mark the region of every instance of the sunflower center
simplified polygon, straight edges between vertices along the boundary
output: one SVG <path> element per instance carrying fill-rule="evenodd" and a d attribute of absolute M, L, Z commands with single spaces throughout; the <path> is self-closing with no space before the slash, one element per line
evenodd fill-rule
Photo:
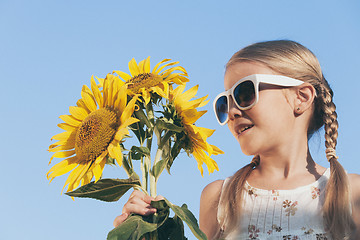
<path fill-rule="evenodd" d="M 82 160 L 87 162 L 90 161 L 95 161 L 97 157 L 101 155 L 105 151 L 112 140 L 116 132 L 118 125 L 118 116 L 115 110 L 111 108 L 107 107 L 96 110 L 88 115 L 83 121 L 76 134 L 75 145 L 75 152 L 78 157 Z"/>
<path fill-rule="evenodd" d="M 138 75 L 137 75 L 130 79 L 128 82 L 129 83 L 128 88 L 130 90 L 135 94 L 135 93 L 139 93 L 141 88 L 148 88 L 159 85 L 162 81 L 163 80 L 159 75 L 150 73 L 143 73 Z"/>

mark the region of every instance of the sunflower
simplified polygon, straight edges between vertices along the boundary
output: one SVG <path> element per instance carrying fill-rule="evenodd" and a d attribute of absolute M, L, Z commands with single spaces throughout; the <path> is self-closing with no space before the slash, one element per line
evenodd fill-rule
<path fill-rule="evenodd" d="M 211 173 L 215 170 L 219 170 L 217 164 L 214 160 L 209 157 L 212 155 L 223 154 L 224 152 L 217 147 L 208 143 L 207 138 L 211 136 L 215 130 L 205 128 L 197 126 L 194 124 L 201 116 L 208 111 L 199 111 L 195 108 L 201 107 L 207 104 L 209 100 L 206 100 L 207 96 L 190 101 L 190 99 L 194 98 L 199 86 L 196 86 L 184 92 L 185 85 L 180 85 L 175 89 L 170 91 L 169 98 L 170 104 L 173 104 L 175 110 L 181 121 L 181 124 L 184 129 L 185 134 L 186 138 L 184 142 L 184 147 L 188 152 L 192 154 L 198 163 L 198 168 L 203 176 L 203 168 L 202 166 L 204 162 L 207 166 L 209 173 Z"/>
<path fill-rule="evenodd" d="M 144 100 L 147 105 L 150 101 L 152 92 L 158 94 L 158 95 L 167 99 L 169 91 L 169 86 L 174 83 L 181 85 L 189 81 L 187 77 L 188 76 L 186 71 L 183 67 L 179 66 L 173 66 L 180 62 L 170 62 L 169 63 L 170 59 L 165 59 L 158 63 L 151 71 L 150 66 L 150 56 L 149 58 L 142 60 L 138 65 L 134 58 L 128 63 L 131 76 L 125 72 L 119 71 L 114 71 L 128 86 L 129 95 L 133 95 L 140 94 Z M 167 67 L 170 67 L 165 70 L 163 70 Z"/>
<path fill-rule="evenodd" d="M 84 84 L 81 93 L 81 98 L 77 102 L 77 106 L 71 106 L 69 109 L 70 115 L 61 115 L 60 117 L 64 122 L 57 126 L 66 131 L 51 137 L 59 141 L 49 146 L 49 152 L 54 152 L 49 163 L 50 164 L 53 158 L 67 158 L 52 167 L 47 174 L 47 178 L 51 181 L 56 177 L 67 173 L 71 171 L 66 181 L 63 189 L 68 185 L 67 191 L 71 191 L 78 186 L 88 184 L 95 175 L 95 182 L 100 179 L 106 162 L 109 156 L 115 159 L 120 167 L 122 163 L 122 154 L 120 145 L 124 136 L 129 134 L 127 127 L 138 120 L 131 117 L 134 111 L 137 96 L 127 103 L 127 89 L 124 83 L 115 79 L 112 75 L 108 75 L 106 79 L 102 79 L 101 84 L 97 85 L 93 77 L 91 79 L 91 90 Z M 102 90 L 99 89 L 99 85 L 102 85 Z"/>

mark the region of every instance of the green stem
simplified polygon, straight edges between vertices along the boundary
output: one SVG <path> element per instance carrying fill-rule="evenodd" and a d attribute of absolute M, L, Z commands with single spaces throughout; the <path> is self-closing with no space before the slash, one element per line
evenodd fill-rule
<path fill-rule="evenodd" d="M 158 148 L 161 148 L 162 149 L 164 145 L 169 139 L 173 134 L 173 132 L 169 131 L 167 131 L 161 139 L 160 143 L 158 144 Z"/>
<path fill-rule="evenodd" d="M 128 176 L 129 177 L 131 176 L 134 171 L 133 170 L 129 165 L 125 157 L 123 155 L 123 159 L 122 164 L 124 169 Z"/>
<path fill-rule="evenodd" d="M 146 106 L 145 108 L 147 113 L 147 117 L 148 119 L 151 123 L 152 127 L 154 126 L 154 112 L 153 107 L 152 103 L 153 104 L 151 100 Z"/>
<path fill-rule="evenodd" d="M 147 193 L 147 187 L 148 183 L 147 178 L 148 180 L 148 173 L 146 169 L 146 165 L 144 164 L 146 164 L 144 159 L 143 156 L 141 159 L 141 163 L 140 167 L 142 174 L 142 179 L 141 184 L 142 188 L 146 190 Z"/>
<path fill-rule="evenodd" d="M 134 112 L 135 115 L 137 119 L 140 119 L 138 120 L 143 121 L 148 128 L 152 128 L 152 125 L 148 118 L 142 109 L 138 109 L 140 110 Z"/>
<path fill-rule="evenodd" d="M 150 194 L 152 197 L 156 197 L 157 195 L 157 180 L 162 171 L 161 170 L 158 176 L 156 176 L 153 174 L 154 168 L 159 161 L 160 161 L 163 151 L 163 149 L 161 148 L 159 148 L 156 153 L 153 166 L 153 171 L 150 172 Z"/>

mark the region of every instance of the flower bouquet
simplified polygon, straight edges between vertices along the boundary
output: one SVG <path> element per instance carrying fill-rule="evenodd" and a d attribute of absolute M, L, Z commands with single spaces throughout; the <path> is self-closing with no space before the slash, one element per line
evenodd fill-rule
<path fill-rule="evenodd" d="M 76 105 L 69 108 L 70 115 L 60 115 L 63 122 L 57 125 L 65 131 L 52 137 L 57 142 L 49 146 L 48 152 L 53 153 L 49 165 L 54 158 L 65 158 L 50 169 L 47 176 L 50 181 L 59 176 L 70 172 L 63 188 L 67 187 L 66 194 L 72 197 L 92 198 L 108 202 L 117 201 L 131 188 L 138 189 L 156 198 L 156 188 L 158 179 L 165 168 L 170 174 L 170 168 L 181 150 L 185 151 L 189 155 L 193 155 L 197 162 L 199 170 L 203 176 L 203 163 L 207 165 L 209 174 L 218 169 L 217 164 L 210 156 L 223 153 L 219 148 L 207 142 L 207 138 L 213 134 L 214 130 L 196 126 L 195 122 L 207 111 L 200 111 L 196 109 L 208 103 L 207 97 L 195 98 L 198 86 L 185 91 L 185 85 L 189 80 L 185 69 L 169 59 L 165 59 L 158 63 L 151 71 L 150 64 L 150 57 L 138 63 L 133 58 L 129 63 L 130 74 L 120 71 L 115 71 L 104 78 L 91 78 L 91 88 L 84 85 L 81 92 L 81 98 L 77 101 Z M 183 221 L 187 224 L 195 236 L 199 239 L 206 239 L 205 234 L 200 230 L 196 219 L 185 204 L 180 207 L 173 204 L 166 199 L 159 201 L 154 201 L 150 204 L 157 209 L 157 213 L 150 216 L 130 215 L 125 222 L 109 232 L 107 240 L 130 239 L 185 239 Z M 105 164 L 121 166 L 129 177 L 125 179 L 105 179 L 102 175 Z M 131 147 L 124 145 L 131 136 L 136 136 L 138 144 Z M 135 171 L 134 164 L 140 164 L 140 177 Z M 174 216 L 170 218 L 170 209 L 174 212 Z M 156 138 L 156 146 L 152 145 Z M 152 151 L 156 151 L 153 158 Z"/>

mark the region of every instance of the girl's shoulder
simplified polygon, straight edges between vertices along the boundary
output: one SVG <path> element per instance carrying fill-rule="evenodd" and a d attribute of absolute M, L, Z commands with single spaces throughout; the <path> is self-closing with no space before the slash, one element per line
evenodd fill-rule
<path fill-rule="evenodd" d="M 360 207 L 360 175 L 358 174 L 348 174 L 350 187 L 351 191 L 351 194 L 353 202 L 359 205 L 359 209 Z"/>
<path fill-rule="evenodd" d="M 223 186 L 224 180 L 217 180 L 208 184 L 203 190 L 201 196 L 201 201 L 207 202 L 208 200 L 212 202 L 215 200 L 218 202 L 219 198 L 220 198 L 220 194 Z"/>
<path fill-rule="evenodd" d="M 349 178 L 350 187 L 351 195 L 352 209 L 352 213 L 353 219 L 355 223 L 357 231 L 357 236 L 360 236 L 360 175 L 358 174 L 348 174 Z"/>
<path fill-rule="evenodd" d="M 212 239 L 216 234 L 219 228 L 217 220 L 217 210 L 223 184 L 224 180 L 217 180 L 212 182 L 205 187 L 201 193 L 199 219 L 200 225 L 200 229 L 207 235 L 208 239 Z"/>

